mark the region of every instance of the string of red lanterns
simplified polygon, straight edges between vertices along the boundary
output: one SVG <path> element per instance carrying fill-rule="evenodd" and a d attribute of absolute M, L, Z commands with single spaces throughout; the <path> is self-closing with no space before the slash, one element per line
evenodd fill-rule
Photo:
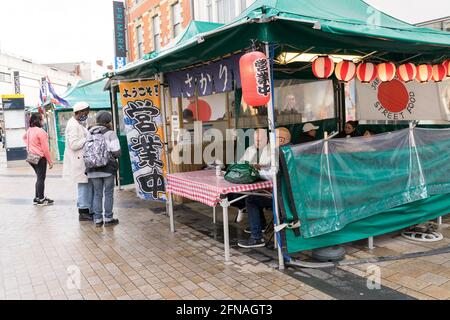
<path fill-rule="evenodd" d="M 445 61 L 441 64 L 445 67 L 446 67 L 447 73 L 447 75 L 445 76 L 450 77 L 450 59 Z"/>
<path fill-rule="evenodd" d="M 417 69 L 415 65 L 411 63 L 407 63 L 400 65 L 397 69 L 397 77 L 404 82 L 407 83 L 415 79 L 417 74 Z"/>
<path fill-rule="evenodd" d="M 377 69 L 375 64 L 369 62 L 365 62 L 360 64 L 359 64 L 357 68 L 357 78 L 363 83 L 369 83 L 373 81 L 377 76 Z"/>
<path fill-rule="evenodd" d="M 312 63 L 312 71 L 315 77 L 319 79 L 327 79 L 334 73 L 337 79 L 344 82 L 350 81 L 356 77 L 363 83 L 370 83 L 378 77 L 380 81 L 385 82 L 392 81 L 396 75 L 402 81 L 406 83 L 415 80 L 421 83 L 425 83 L 431 80 L 438 82 L 443 81 L 446 77 L 450 77 L 450 60 L 446 60 L 441 64 L 432 65 L 426 64 L 421 64 L 417 66 L 412 63 L 405 63 L 397 67 L 393 62 L 386 62 L 376 65 L 369 62 L 363 62 L 357 65 L 351 61 L 344 60 L 336 64 L 330 56 L 317 56 Z"/>

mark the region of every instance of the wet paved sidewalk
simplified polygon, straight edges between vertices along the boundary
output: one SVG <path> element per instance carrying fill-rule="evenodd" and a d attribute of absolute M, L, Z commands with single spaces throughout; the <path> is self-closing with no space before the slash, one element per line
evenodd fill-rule
<path fill-rule="evenodd" d="M 55 200 L 55 205 L 48 207 L 35 207 L 30 203 L 33 197 L 34 177 L 30 168 L 0 169 L 0 271 L 0 299 L 327 299 L 332 298 L 317 290 L 235 250 L 232 263 L 224 264 L 221 243 L 179 223 L 175 235 L 169 234 L 167 217 L 162 214 L 156 214 L 146 208 L 149 204 L 138 200 L 133 192 L 125 191 L 116 192 L 116 215 L 121 221 L 116 227 L 95 228 L 90 222 L 78 222 L 74 199 L 75 189 L 60 178 L 60 166 L 51 172 L 47 180 L 47 195 Z M 81 290 L 75 289 L 68 276 L 76 281 L 79 268 Z"/>
<path fill-rule="evenodd" d="M 274 260 L 259 251 L 232 249 L 232 262 L 224 264 L 220 222 L 215 227 L 211 222 L 211 209 L 197 204 L 179 206 L 177 212 L 177 233 L 170 235 L 168 219 L 164 214 L 161 206 L 138 200 L 132 191 L 116 191 L 115 215 L 121 220 L 116 227 L 96 228 L 89 222 L 79 222 L 74 200 L 75 188 L 61 179 L 61 167 L 57 166 L 48 174 L 46 195 L 56 200 L 56 205 L 49 207 L 35 207 L 30 203 L 33 197 L 34 175 L 30 168 L 0 168 L 0 294 L 0 299 L 286 299 L 406 299 L 410 298 L 429 299 L 450 299 L 450 254 L 379 263 L 382 280 L 382 290 L 368 290 L 367 285 L 368 264 L 328 269 L 288 269 L 284 272 L 278 271 Z M 377 249 L 367 250 L 363 241 L 347 247 L 348 259 L 372 257 L 376 255 L 392 255 L 449 246 L 450 226 L 445 224 L 442 230 L 447 239 L 433 244 L 413 243 L 394 234 L 376 238 Z M 242 236 L 242 227 L 230 222 L 231 239 Z"/>

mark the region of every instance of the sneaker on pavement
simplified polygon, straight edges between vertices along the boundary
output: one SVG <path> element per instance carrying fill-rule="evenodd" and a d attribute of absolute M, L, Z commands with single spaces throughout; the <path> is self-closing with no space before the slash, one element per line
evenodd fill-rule
<path fill-rule="evenodd" d="M 110 226 L 111 226 L 119 224 L 119 220 L 117 219 L 113 219 L 109 221 L 105 221 L 104 224 L 105 227 Z"/>
<path fill-rule="evenodd" d="M 86 208 L 80 208 L 78 209 L 79 217 L 79 221 L 93 221 L 93 214 L 90 213 L 90 209 Z"/>
<path fill-rule="evenodd" d="M 245 233 L 250 234 L 251 234 L 251 232 L 250 227 L 246 227 L 244 230 Z M 263 232 L 261 233 L 265 233 L 266 231 L 267 227 L 263 227 L 261 231 Z"/>
<path fill-rule="evenodd" d="M 46 202 L 47 200 L 47 204 L 50 205 L 54 204 L 54 200 L 50 199 L 46 197 L 44 198 Z"/>
<path fill-rule="evenodd" d="M 53 205 L 54 201 L 50 199 L 46 198 L 42 199 L 38 199 L 36 202 L 36 205 L 40 206 L 44 206 Z"/>
<path fill-rule="evenodd" d="M 37 204 L 39 200 L 38 198 L 34 198 L 33 200 L 33 204 L 36 205 L 37 205 Z"/>
<path fill-rule="evenodd" d="M 256 240 L 251 238 L 247 240 L 239 240 L 238 242 L 238 246 L 244 248 L 253 248 L 264 247 L 265 245 L 265 240 L 263 239 Z"/>
<path fill-rule="evenodd" d="M 82 214 L 79 214 L 79 221 L 93 221 L 93 214 L 84 213 L 80 213 Z"/>

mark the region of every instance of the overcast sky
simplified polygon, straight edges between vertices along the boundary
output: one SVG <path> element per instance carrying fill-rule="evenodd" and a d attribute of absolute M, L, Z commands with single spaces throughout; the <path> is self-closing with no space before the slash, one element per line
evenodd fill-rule
<path fill-rule="evenodd" d="M 38 62 L 62 62 L 91 61 L 102 59 L 108 62 L 112 62 L 113 54 L 113 31 L 112 0 L 14 0 L 10 1 L 0 0 L 0 47 L 2 51 L 26 57 Z M 407 22 L 414 23 L 450 15 L 450 0 L 365 0 L 370 4 L 391 15 Z"/>
<path fill-rule="evenodd" d="M 107 62 L 112 62 L 113 56 L 113 15 L 112 0 L 14 0 L 10 1 L 0 0 L 0 50 L 26 57 L 38 62 L 60 62 L 93 61 L 99 59 L 108 59 Z"/>

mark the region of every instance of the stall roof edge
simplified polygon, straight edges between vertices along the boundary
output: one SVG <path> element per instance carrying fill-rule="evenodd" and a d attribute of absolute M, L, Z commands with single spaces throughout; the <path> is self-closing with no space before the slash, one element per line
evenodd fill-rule
<path fill-rule="evenodd" d="M 209 61 L 235 51 L 249 46 L 252 39 L 278 41 L 282 44 L 295 46 L 299 40 L 311 43 L 316 41 L 324 47 L 347 49 L 353 47 L 357 49 L 374 50 L 404 54 L 413 54 L 421 52 L 428 58 L 438 59 L 450 57 L 450 34 L 432 29 L 417 27 L 390 16 L 372 7 L 363 1 L 301 0 L 295 2 L 284 0 L 258 0 L 228 24 L 216 27 L 209 31 L 201 33 L 193 33 L 182 42 L 158 52 L 156 56 L 148 60 L 141 60 L 118 71 L 111 78 L 115 79 L 126 79 L 132 77 L 136 78 L 140 75 L 144 77 L 160 72 L 168 72 L 191 66 L 202 61 Z M 292 26 L 291 33 L 296 33 L 296 38 L 284 29 L 284 34 L 279 30 L 282 23 L 288 23 Z M 298 37 L 298 32 L 303 32 L 302 37 Z M 305 28 L 307 23 L 314 26 Z M 187 35 L 187 28 L 182 35 Z"/>

